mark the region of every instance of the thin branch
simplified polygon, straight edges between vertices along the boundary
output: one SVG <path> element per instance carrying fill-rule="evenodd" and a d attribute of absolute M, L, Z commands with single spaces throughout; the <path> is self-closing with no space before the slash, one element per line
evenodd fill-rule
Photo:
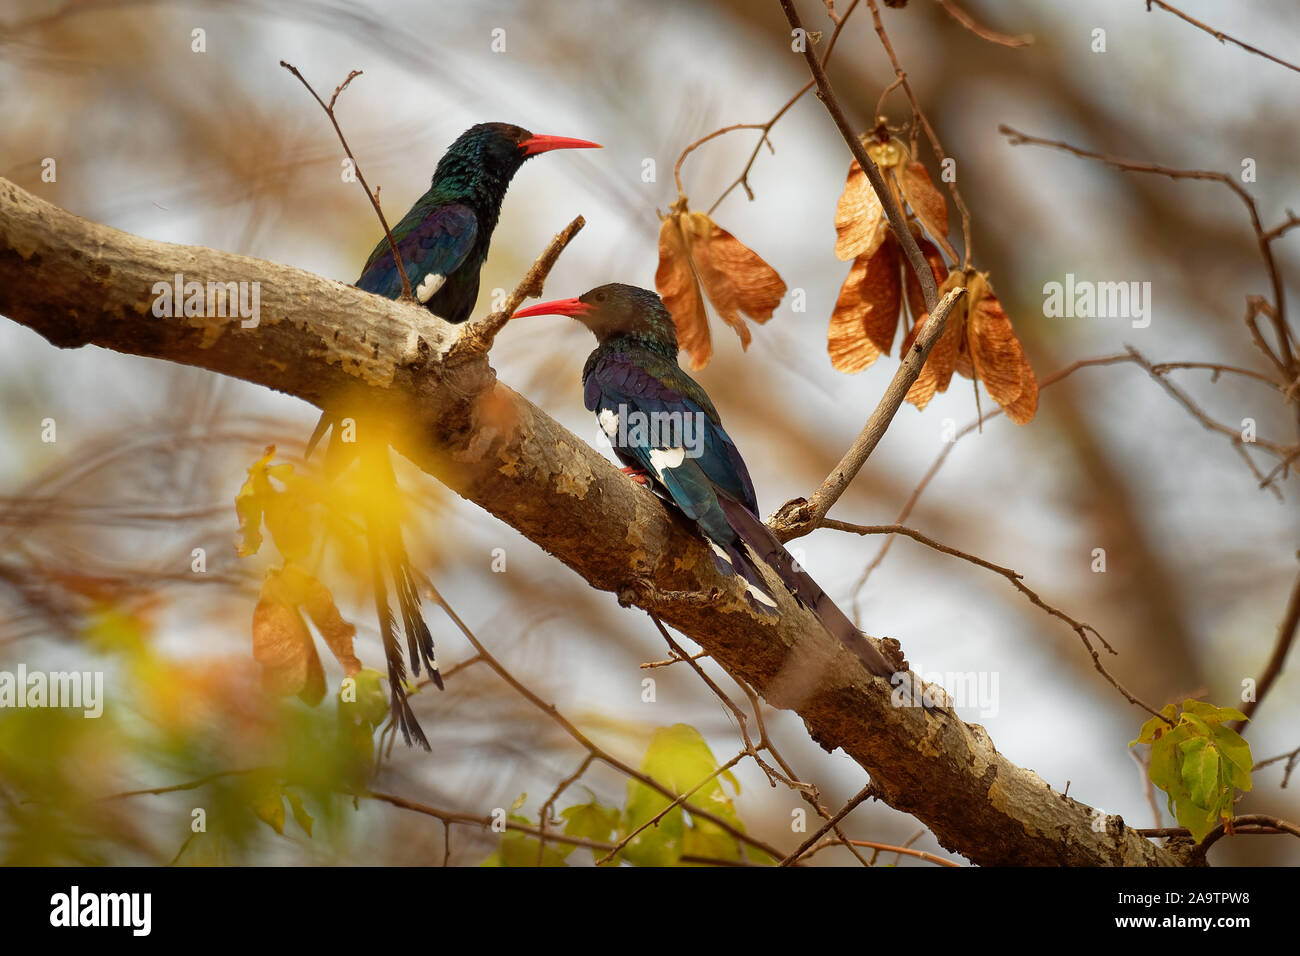
<path fill-rule="evenodd" d="M 875 793 L 874 784 L 869 783 L 852 798 L 828 821 L 817 831 L 809 837 L 794 851 L 780 861 L 779 866 L 785 867 L 793 865 L 814 846 L 843 819 L 854 809 Z"/>
<path fill-rule="evenodd" d="M 1043 601 L 1039 595 L 1023 583 L 1022 574 L 1009 568 L 1002 567 L 979 557 L 942 544 L 915 530 L 901 525 L 861 526 L 831 519 L 822 521 L 822 527 L 863 535 L 876 534 L 901 534 L 940 552 L 962 559 L 1004 576 L 1037 607 L 1068 624 L 1080 638 L 1092 659 L 1095 667 L 1129 702 L 1168 722 L 1168 718 L 1127 690 L 1102 664 L 1100 655 L 1088 637 L 1091 632 L 1111 654 L 1117 653 L 1094 627 L 1079 621 Z"/>
<path fill-rule="evenodd" d="M 852 847 L 864 847 L 880 851 L 906 855 L 939 865 L 956 868 L 962 868 L 960 864 L 924 851 L 920 851 L 897 845 L 861 840 L 828 839 L 822 843 L 812 852 L 816 852 L 822 848 L 846 844 Z"/>
<path fill-rule="evenodd" d="M 379 203 L 377 191 L 372 193 L 367 184 L 359 164 L 353 154 L 334 113 L 334 106 L 339 95 L 356 77 L 362 75 L 362 71 L 352 70 L 345 79 L 334 91 L 328 105 L 321 98 L 296 67 L 282 60 L 278 64 L 296 76 L 327 114 L 362 186 L 382 225 L 402 284 L 402 300 L 414 301 L 409 280 L 393 235 Z"/>
<path fill-rule="evenodd" d="M 942 334 L 951 309 L 959 297 L 965 294 L 965 288 L 957 287 L 946 293 L 935 308 L 896 371 L 890 383 L 857 439 L 810 499 L 795 499 L 783 505 L 768 522 L 778 538 L 784 542 L 811 532 L 818 527 L 829 510 L 849 486 L 882 438 L 920 372 L 931 350 Z"/>
<path fill-rule="evenodd" d="M 463 359 L 467 355 L 483 355 L 489 351 L 497 334 L 508 322 L 525 298 L 542 296 L 544 282 L 559 256 L 576 235 L 585 225 L 585 218 L 579 214 L 563 230 L 555 235 L 509 295 L 502 309 L 467 327 L 456 341 L 447 357 L 448 363 Z"/>
<path fill-rule="evenodd" d="M 895 72 L 896 82 L 903 88 L 913 112 L 913 140 L 918 125 L 924 130 L 934 152 L 941 165 L 948 157 L 936 132 L 923 111 L 889 39 L 876 0 L 868 0 L 872 13 L 875 30 Z M 962 220 L 963 245 L 963 271 L 971 266 L 973 251 L 970 213 L 955 181 L 946 183 Z"/>
<path fill-rule="evenodd" d="M 914 488 L 895 519 L 896 524 L 904 524 L 912 513 L 922 495 L 941 469 L 959 440 L 981 428 L 982 424 L 1002 414 L 1002 410 L 997 408 L 969 423 L 955 433 L 951 440 L 947 442 Z M 1040 392 L 1082 369 L 1128 363 L 1142 363 L 1141 356 L 1128 352 L 1079 360 L 1044 378 L 1039 384 Z M 894 538 L 890 537 L 882 544 L 881 548 L 868 564 L 854 586 L 854 593 L 860 593 L 865 586 L 870 576 L 883 561 L 892 545 Z M 1300 456 L 1300 448 L 1291 452 Z"/>
<path fill-rule="evenodd" d="M 1211 35 L 1221 43 L 1230 43 L 1244 50 L 1296 72 L 1300 72 L 1300 67 L 1235 38 L 1204 23 L 1197 20 L 1163 0 L 1145 0 L 1147 11 L 1150 12 L 1153 4 L 1173 14 L 1186 22 Z"/>
<path fill-rule="evenodd" d="M 1176 179 L 1185 179 L 1218 182 L 1230 189 L 1246 207 L 1261 255 L 1265 263 L 1273 293 L 1272 313 L 1277 341 L 1277 360 L 1286 371 L 1288 379 L 1294 378 L 1296 372 L 1290 341 L 1291 335 L 1286 322 L 1284 287 L 1278 267 L 1272 252 L 1270 234 L 1264 230 L 1257 205 L 1252 195 L 1231 176 L 1220 171 L 1179 169 L 1145 161 L 1138 161 L 1112 156 L 1081 148 L 1060 140 L 1052 140 L 1025 134 L 1002 123 L 998 131 L 1009 138 L 1011 145 L 1031 144 L 1061 150 L 1082 158 L 1098 161 L 1124 171 L 1161 175 Z"/>
<path fill-rule="evenodd" d="M 936 0 L 939 4 L 949 15 L 966 29 L 982 39 L 992 43 L 1012 48 L 1019 48 L 1030 44 L 1034 41 L 1031 35 L 1012 36 L 995 31 L 981 25 L 968 13 L 960 8 L 953 0 Z"/>
<path fill-rule="evenodd" d="M 425 578 L 424 583 L 432 600 L 439 605 L 474 648 L 483 661 L 518 693 L 553 720 L 573 739 L 597 759 L 618 771 L 671 799 L 679 795 L 658 781 L 618 759 L 593 742 L 553 705 L 547 703 L 520 681 L 489 652 L 449 604 L 433 584 Z M 755 848 L 772 857 L 780 857 L 780 852 L 768 844 L 743 832 L 729 821 L 704 809 L 694 808 L 694 814 L 715 824 L 734 838 Z"/>
<path fill-rule="evenodd" d="M 828 77 L 810 44 L 804 43 L 803 54 L 818 88 L 818 97 L 823 103 L 846 143 L 870 182 L 885 211 L 894 235 L 903 250 L 923 292 L 928 312 L 933 316 L 939 306 L 939 297 L 933 273 L 907 223 L 906 219 L 875 162 L 871 159 L 859 137 L 855 134 L 832 88 Z M 779 0 L 792 29 L 804 30 L 792 0 Z M 874 9 L 874 0 L 868 0 L 869 5 Z"/>
<path fill-rule="evenodd" d="M 595 759 L 595 754 L 587 753 L 577 769 L 558 783 L 540 809 L 538 819 L 540 832 L 537 862 L 538 867 L 542 865 L 544 850 L 547 839 L 547 828 L 553 817 L 553 809 L 560 796 L 574 783 L 583 776 Z"/>
<path fill-rule="evenodd" d="M 622 838 L 605 856 L 595 861 L 597 866 L 608 863 L 634 839 L 641 833 L 652 826 L 656 826 L 673 809 L 683 804 L 697 791 L 736 765 L 746 755 L 742 753 L 736 755 L 726 763 L 716 768 L 698 784 L 677 797 L 654 816 Z M 690 808 L 693 813 L 698 807 L 692 803 Z"/>
<path fill-rule="evenodd" d="M 1257 762 L 1253 769 L 1258 770 L 1275 763 L 1285 761 L 1283 778 L 1280 786 L 1285 789 L 1292 773 L 1300 762 L 1300 746 L 1290 752 L 1282 754 Z"/>
<path fill-rule="evenodd" d="M 713 132 L 687 146 L 679 157 L 673 169 L 679 197 L 684 193 L 679 172 L 687 155 L 701 145 L 723 134 L 741 129 L 758 129 L 762 132 L 740 174 L 723 191 L 708 209 L 709 216 L 737 186 L 741 186 L 750 200 L 754 200 L 754 194 L 748 182 L 748 176 L 763 145 L 767 145 L 770 151 L 775 151 L 768 136 L 773 126 L 814 86 L 814 81 L 810 79 L 763 124 L 736 124 Z M 860 1 L 853 0 L 846 12 L 837 18 L 831 14 L 836 26 L 829 39 L 822 61 L 824 67 L 829 61 L 843 26 Z"/>
<path fill-rule="evenodd" d="M 1253 716 L 1259 705 L 1282 671 L 1286 658 L 1300 628 L 1300 577 L 1297 577 L 1288 601 L 1272 653 L 1256 685 L 1254 699 L 1246 703 L 1242 708 L 1242 712 L 1249 718 Z M 1246 721 L 1235 721 L 1232 726 L 1239 734 L 1245 726 Z"/>

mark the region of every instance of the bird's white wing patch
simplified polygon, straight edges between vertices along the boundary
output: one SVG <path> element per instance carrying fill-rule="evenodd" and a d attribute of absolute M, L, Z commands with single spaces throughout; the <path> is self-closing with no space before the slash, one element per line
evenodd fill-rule
<path fill-rule="evenodd" d="M 685 459 L 685 449 L 681 447 L 665 449 L 651 449 L 649 453 L 650 463 L 658 475 L 662 478 L 664 470 L 679 467 Z"/>
<path fill-rule="evenodd" d="M 618 431 L 619 419 L 618 413 L 610 409 L 602 408 L 598 415 L 598 420 L 600 425 L 607 436 L 614 437 Z"/>
<path fill-rule="evenodd" d="M 445 275 L 434 273 L 428 273 L 415 290 L 416 299 L 422 304 L 427 303 L 445 283 L 446 279 Z"/>

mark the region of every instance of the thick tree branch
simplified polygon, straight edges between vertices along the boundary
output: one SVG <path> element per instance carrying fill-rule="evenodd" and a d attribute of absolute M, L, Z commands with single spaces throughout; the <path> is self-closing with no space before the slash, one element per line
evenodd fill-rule
<path fill-rule="evenodd" d="M 483 355 L 445 363 L 458 331 L 414 306 L 386 299 L 289 267 L 212 250 L 144 240 L 75 217 L 0 179 L 0 312 L 63 348 L 89 345 L 201 367 L 291 394 L 320 406 L 356 395 L 408 426 L 394 432 L 394 446 L 417 465 L 549 551 L 596 587 L 642 606 L 699 644 L 732 675 L 754 686 L 772 705 L 797 711 L 815 740 L 829 750 L 840 746 L 869 773 L 878 798 L 922 820 L 944 846 L 980 864 L 1099 865 L 1175 865 L 1183 861 L 1110 816 L 1096 833 L 1097 811 L 1055 791 L 1033 772 L 1017 767 L 997 751 L 987 733 L 945 711 L 893 706 L 888 683 L 872 675 L 775 584 L 781 615 L 758 620 L 715 569 L 705 544 L 651 494 L 628 480 L 610 462 L 497 379 Z M 261 314 L 256 328 L 243 328 L 238 318 L 152 315 L 154 283 L 171 282 L 178 273 L 187 281 L 259 283 Z"/>

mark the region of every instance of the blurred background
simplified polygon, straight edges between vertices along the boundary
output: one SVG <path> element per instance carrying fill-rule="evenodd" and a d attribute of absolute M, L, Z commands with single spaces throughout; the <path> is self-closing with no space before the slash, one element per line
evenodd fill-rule
<path fill-rule="evenodd" d="M 226 249 L 353 282 L 380 232 L 360 186 L 341 180 L 341 150 L 325 116 L 278 60 L 293 62 L 323 95 L 359 68 L 336 111 L 362 169 L 394 222 L 425 189 L 438 156 L 465 127 L 487 119 L 604 143 L 604 150 L 556 153 L 524 166 L 507 196 L 476 314 L 513 285 L 555 232 L 580 212 L 588 223 L 550 275 L 546 298 L 570 297 L 609 280 L 653 286 L 659 217 L 677 197 L 671 170 L 684 146 L 722 125 L 765 122 L 808 78 L 777 2 L 392 2 L 18 3 L 0 13 L 1 176 L 78 215 L 153 239 Z M 266 444 L 295 462 L 318 412 L 300 401 L 202 371 L 87 348 L 63 353 L 15 323 L 0 322 L 0 670 L 103 670 L 107 707 L 97 722 L 53 710 L 0 710 L 0 858 L 7 862 L 442 863 L 445 831 L 435 819 L 330 796 L 332 709 L 267 698 L 250 651 L 250 617 L 274 551 L 236 558 L 234 496 Z M 1294 111 L 1300 74 L 1237 49 L 1139 1 L 961 0 L 980 24 L 1034 42 L 1014 49 L 977 37 L 931 0 L 880 13 L 922 106 L 952 157 L 971 213 L 976 266 L 989 271 L 1040 380 L 1075 361 L 1136 347 L 1153 362 L 1210 361 L 1271 373 L 1242 323 L 1246 295 L 1271 293 L 1244 206 L 1222 185 L 1124 173 L 1057 151 L 1008 144 L 998 124 L 1128 158 L 1237 174 L 1248 157 L 1266 229 L 1300 206 Z M 1135 364 L 1083 369 L 1043 391 L 1036 420 L 1020 428 L 1000 416 L 958 442 L 906 522 L 942 542 L 1018 570 L 1045 600 L 1095 627 L 1119 652 L 1105 661 L 1120 681 L 1155 707 L 1193 695 L 1230 706 L 1269 657 L 1297 569 L 1296 478 L 1263 491 L 1228 439 L 1205 428 Z M 874 635 L 896 637 L 920 673 L 994 672 L 1000 691 L 995 715 L 964 708 L 1009 759 L 1134 826 L 1174 825 L 1159 794 L 1159 823 L 1128 745 L 1146 716 L 1103 681 L 1071 628 L 1034 607 L 1003 578 L 900 538 L 863 584 L 863 573 L 886 539 L 819 531 L 798 543 L 811 574 Z M 824 110 L 809 94 L 775 125 L 749 176 L 755 199 L 733 189 L 713 216 L 807 295 L 804 313 L 787 298 L 747 351 L 714 316 L 715 359 L 700 375 L 749 462 L 765 515 L 818 485 L 856 435 L 898 364 L 888 357 L 855 377 L 831 371 L 826 324 L 848 266 L 834 258 L 833 215 L 850 157 Z M 638 668 L 668 655 L 651 622 L 590 587 L 533 544 L 399 460 L 412 514 L 407 546 L 462 618 L 512 672 L 612 753 L 637 766 L 656 727 L 689 723 L 724 761 L 741 747 L 732 716 L 686 667 Z M 373 786 L 434 806 L 482 815 L 515 804 L 529 818 L 586 753 L 488 669 L 475 665 L 413 700 L 434 752 L 394 748 Z M 832 516 L 865 524 L 892 523 L 952 432 L 975 420 L 974 393 L 962 378 L 921 413 L 907 405 Z M 499 376 L 591 443 L 598 438 L 578 381 L 591 337 L 575 324 L 539 318 L 506 329 L 491 355 Z M 1170 374 L 1212 418 L 1291 446 L 1297 417 L 1272 386 L 1245 377 L 1185 369 Z M 865 131 L 893 73 L 863 3 L 846 24 L 829 71 L 851 119 Z M 1152 321 L 1044 317 L 1043 286 L 1070 273 L 1085 280 L 1151 282 Z M 176 793 L 101 798 L 259 767 L 294 765 L 315 830 L 264 827 L 243 773 Z M 1288 0 L 1229 4 L 1184 0 L 1187 13 L 1284 57 L 1300 45 L 1300 9 Z M 856 763 L 815 746 L 794 714 L 765 712 L 773 741 L 833 810 L 867 782 Z M 787 852 L 803 839 L 789 827 L 800 797 L 742 761 L 735 809 L 749 831 Z M 707 209 L 742 169 L 758 133 L 724 135 L 692 153 L 681 172 L 693 208 Z M 1300 745 L 1294 659 L 1246 731 L 1257 761 Z M 949 856 L 914 818 L 870 803 L 847 818 L 849 835 Z M 369 595 L 341 561 L 323 577 L 358 630 L 357 653 L 367 667 L 383 667 Z M 1260 770 L 1239 811 L 1300 817 L 1299 786 L 1278 763 Z M 1210 853 L 1214 863 L 1300 863 L 1300 843 L 1282 836 L 1223 839 Z M 597 765 L 560 802 L 624 803 L 625 779 Z M 476 865 L 497 847 L 493 833 L 455 828 L 449 862 Z M 473 654 L 460 632 L 428 606 L 443 670 Z M 1300 235 L 1273 243 L 1282 275 L 1294 298 Z M 884 103 L 891 124 L 907 125 L 912 112 L 897 90 Z M 830 30 L 822 3 L 800 3 L 808 28 Z M 707 659 L 702 666 L 739 702 L 744 695 Z M 210 833 L 193 838 L 193 808 L 207 808 Z M 845 849 L 829 849 L 815 863 L 853 864 Z M 57 160 L 57 181 L 42 181 L 44 158 Z M 57 441 L 42 441 L 43 420 L 57 422 Z M 329 687 L 343 675 L 326 654 Z"/>

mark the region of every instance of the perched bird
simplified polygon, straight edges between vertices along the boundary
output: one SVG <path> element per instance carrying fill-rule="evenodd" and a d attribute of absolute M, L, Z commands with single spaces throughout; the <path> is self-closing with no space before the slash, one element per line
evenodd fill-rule
<path fill-rule="evenodd" d="M 600 147 L 586 140 L 536 134 L 506 123 L 486 123 L 473 126 L 456 139 L 438 163 L 430 187 L 390 232 L 416 301 L 450 323 L 468 320 L 478 295 L 480 271 L 486 259 L 507 188 L 516 172 L 529 157 L 557 149 Z M 374 507 L 365 517 L 375 600 L 387 660 L 392 712 L 408 744 L 414 740 L 428 751 L 428 743 L 412 711 L 403 686 L 407 674 L 397 636 L 397 620 L 389 606 L 384 564 L 396 592 L 412 672 L 418 677 L 422 664 L 437 687 L 443 687 L 434 654 L 432 637 L 423 618 L 416 580 L 398 528 L 392 526 L 381 507 Z M 360 289 L 395 300 L 403 295 L 401 276 L 386 236 L 371 253 L 356 284 Z M 377 486 L 398 491 L 385 446 L 362 442 L 361 457 Z M 307 458 L 333 422 L 328 412 L 322 416 L 306 447 Z M 337 451 L 337 430 L 332 451 Z"/>
<path fill-rule="evenodd" d="M 430 188 L 391 231 L 416 300 L 447 322 L 462 323 L 469 317 L 478 295 L 479 277 L 508 186 L 524 162 L 532 156 L 557 149 L 599 148 L 598 144 L 581 139 L 533 134 L 519 127 L 502 123 L 484 123 L 471 127 L 452 144 L 436 166 Z M 386 236 L 375 246 L 355 285 L 360 289 L 395 299 L 402 294 L 401 280 Z"/>
<path fill-rule="evenodd" d="M 484 123 L 473 126 L 454 141 L 435 168 L 430 187 L 391 231 L 415 300 L 449 323 L 461 323 L 469 318 L 478 295 L 480 275 L 509 183 L 524 162 L 533 156 L 556 149 L 600 148 L 598 144 L 585 140 L 538 134 L 506 123 Z M 402 297 L 402 281 L 386 235 L 373 249 L 356 283 L 357 288 L 393 299 Z M 322 415 L 306 447 L 307 458 L 332 422 L 328 414 Z"/>
<path fill-rule="evenodd" d="M 888 677 L 896 671 L 798 564 L 758 516 L 755 493 L 747 467 L 704 389 L 679 367 L 676 328 L 660 297 L 652 291 L 614 282 L 591 290 L 579 297 L 530 306 L 514 313 L 514 318 L 546 314 L 566 315 L 578 320 L 595 334 L 598 344 L 585 363 L 583 375 L 585 407 L 594 412 L 626 472 L 647 482 L 691 520 L 711 545 L 719 571 L 740 577 L 748 603 L 760 614 L 774 614 L 778 606 L 758 565 L 769 567 L 798 601 L 813 610 L 831 635 L 860 657 L 872 673 Z"/>

